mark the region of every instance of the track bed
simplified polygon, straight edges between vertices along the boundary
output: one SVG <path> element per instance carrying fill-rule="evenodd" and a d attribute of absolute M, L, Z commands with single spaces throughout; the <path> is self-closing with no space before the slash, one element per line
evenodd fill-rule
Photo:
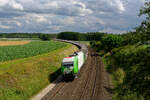
<path fill-rule="evenodd" d="M 86 62 L 82 68 L 78 76 L 79 77 L 73 80 L 75 81 L 70 81 L 66 82 L 62 81 L 57 83 L 57 84 L 53 89 L 53 90 L 49 92 L 46 96 L 41 99 L 44 100 L 112 100 L 111 97 L 111 83 L 109 75 L 108 75 L 104 69 L 104 66 L 102 62 L 101 57 L 96 54 L 95 52 L 90 49 L 89 50 L 89 55 Z"/>

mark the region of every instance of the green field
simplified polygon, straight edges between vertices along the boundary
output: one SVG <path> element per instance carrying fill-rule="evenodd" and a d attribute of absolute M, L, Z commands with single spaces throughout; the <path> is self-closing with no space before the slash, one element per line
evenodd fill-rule
<path fill-rule="evenodd" d="M 16 60 L 11 60 L 3 62 L 0 63 L 0 100 L 27 100 L 37 93 L 42 89 L 52 82 L 60 73 L 60 67 L 62 59 L 70 54 L 71 54 L 77 50 L 78 49 L 74 46 L 70 44 L 58 42 L 33 42 L 29 44 L 28 45 L 28 46 L 31 45 L 35 48 L 31 50 L 28 49 L 28 52 L 32 52 L 32 50 L 37 51 L 36 48 L 41 51 L 43 52 L 40 52 L 45 54 L 35 56 L 33 57 L 24 58 Z M 40 48 L 42 47 L 46 49 L 44 49 Z M 43 53 L 45 52 L 49 52 L 47 53 Z"/>
<path fill-rule="evenodd" d="M 61 48 L 65 46 L 67 46 L 63 43 L 51 41 L 35 41 L 33 42 L 32 42 L 28 44 L 23 45 L 11 46 L 0 46 L 0 62 L 5 61 L 16 59 L 20 58 L 24 58 L 34 56 L 41 54 L 46 53 L 50 51 L 57 50 L 55 49 Z"/>

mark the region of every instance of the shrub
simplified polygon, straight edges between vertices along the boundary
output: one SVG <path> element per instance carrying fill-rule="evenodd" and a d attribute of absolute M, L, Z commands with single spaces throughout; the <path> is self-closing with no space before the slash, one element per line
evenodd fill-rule
<path fill-rule="evenodd" d="M 106 60 L 109 67 L 109 70 L 111 70 L 115 82 L 114 82 L 116 87 L 115 90 L 117 94 L 117 97 L 125 97 L 129 99 L 114 99 L 117 100 L 143 100 L 138 98 L 144 97 L 144 100 L 149 100 L 150 96 L 149 97 L 150 91 L 149 85 L 150 83 L 150 66 L 149 68 L 150 63 L 149 58 L 150 60 L 150 45 L 138 45 L 140 46 L 135 45 L 131 46 L 132 45 L 128 46 L 127 46 L 112 50 L 112 54 L 111 56 L 106 58 L 108 60 Z M 123 78 L 123 83 L 122 81 Z M 134 99 L 137 98 L 139 99 Z M 123 73 L 124 71 L 124 75 Z M 137 94 L 134 94 L 135 93 Z"/>
<path fill-rule="evenodd" d="M 114 48 L 116 48 L 122 45 L 122 42 L 123 40 L 121 36 L 115 35 L 109 34 L 111 35 L 107 35 L 103 37 L 101 41 L 103 46 L 102 46 L 105 51 L 108 52 L 112 50 Z"/>

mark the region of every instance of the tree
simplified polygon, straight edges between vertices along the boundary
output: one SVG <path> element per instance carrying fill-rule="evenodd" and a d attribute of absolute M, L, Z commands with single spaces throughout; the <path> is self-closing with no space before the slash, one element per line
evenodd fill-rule
<path fill-rule="evenodd" d="M 46 34 L 41 34 L 40 33 L 39 38 L 44 41 L 49 40 L 50 40 L 49 36 Z"/>
<path fill-rule="evenodd" d="M 88 41 L 92 41 L 90 40 L 94 41 L 93 40 L 97 41 L 101 40 L 105 33 L 97 32 L 91 32 L 87 33 L 87 37 L 86 35 Z"/>
<path fill-rule="evenodd" d="M 116 48 L 122 45 L 123 39 L 121 36 L 117 35 L 110 34 L 105 36 L 104 36 L 101 41 L 103 46 L 100 47 L 104 47 L 103 48 L 106 52 L 110 52 L 113 48 Z"/>
<path fill-rule="evenodd" d="M 150 2 L 148 1 L 145 2 L 145 8 L 144 6 L 141 10 L 140 8 L 140 12 L 139 16 L 145 15 L 146 17 L 146 19 L 142 22 L 140 26 L 136 28 L 136 31 L 140 34 L 142 38 L 141 41 L 143 42 L 149 40 L 150 40 Z"/>
<path fill-rule="evenodd" d="M 59 33 L 57 38 L 59 39 L 70 40 L 74 40 L 75 41 L 83 39 L 83 34 L 76 32 L 63 32 Z"/>

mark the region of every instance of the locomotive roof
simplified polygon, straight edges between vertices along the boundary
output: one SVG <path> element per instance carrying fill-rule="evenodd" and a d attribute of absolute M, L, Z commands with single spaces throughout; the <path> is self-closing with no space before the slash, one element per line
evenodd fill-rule
<path fill-rule="evenodd" d="M 67 62 L 73 62 L 74 61 L 74 57 L 79 55 L 84 52 L 80 51 L 79 52 L 75 52 L 71 55 L 69 57 L 65 57 L 62 62 L 64 63 Z"/>
<path fill-rule="evenodd" d="M 67 62 L 73 62 L 74 61 L 74 57 L 65 57 L 62 62 L 64 63 Z"/>

